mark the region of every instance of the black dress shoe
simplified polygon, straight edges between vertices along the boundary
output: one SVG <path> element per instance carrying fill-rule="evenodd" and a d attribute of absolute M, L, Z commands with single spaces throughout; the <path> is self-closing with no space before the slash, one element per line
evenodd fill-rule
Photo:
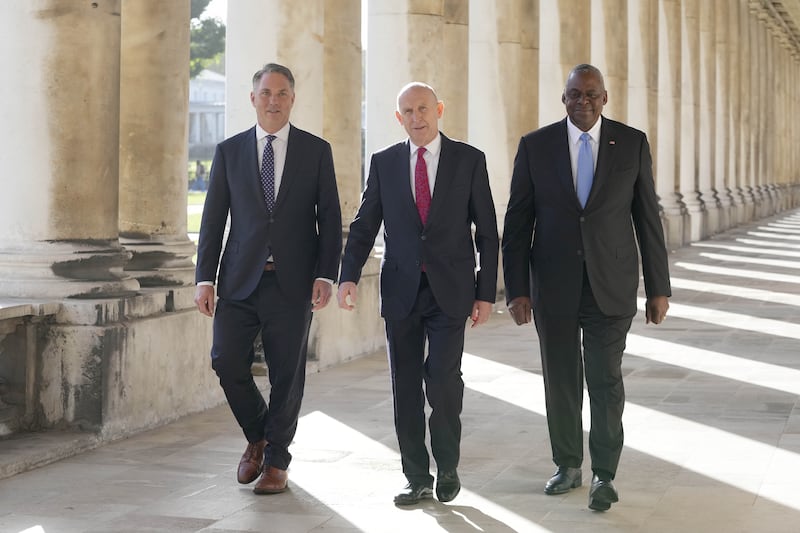
<path fill-rule="evenodd" d="M 556 472 L 547 482 L 543 491 L 549 495 L 554 495 L 563 494 L 582 485 L 582 474 L 580 468 L 565 467 L 559 466 Z"/>
<path fill-rule="evenodd" d="M 423 499 L 432 498 L 432 487 L 426 484 L 410 482 L 405 487 L 404 491 L 394 497 L 394 501 L 395 505 L 414 505 Z"/>
<path fill-rule="evenodd" d="M 618 493 L 612 481 L 600 479 L 597 475 L 594 474 L 589 494 L 589 502 L 588 507 L 593 510 L 600 511 L 605 511 L 609 509 L 612 503 L 618 502 Z"/>
<path fill-rule="evenodd" d="M 454 468 L 453 470 L 439 472 L 437 475 L 436 492 L 437 497 L 440 502 L 448 502 L 453 500 L 458 494 L 460 492 L 461 486 L 457 472 Z"/>

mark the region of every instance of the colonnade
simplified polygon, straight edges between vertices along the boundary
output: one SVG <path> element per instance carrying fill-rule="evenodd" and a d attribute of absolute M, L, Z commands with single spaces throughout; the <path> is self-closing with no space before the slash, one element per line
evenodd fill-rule
<path fill-rule="evenodd" d="M 610 98 L 604 114 L 644 130 L 649 136 L 668 247 L 676 248 L 734 226 L 800 204 L 800 133 L 795 117 L 800 115 L 800 43 L 796 27 L 767 0 L 371 0 L 367 7 L 367 41 L 361 46 L 361 0 L 228 0 L 226 128 L 229 135 L 252 126 L 255 115 L 249 100 L 252 73 L 268 60 L 286 64 L 295 73 L 297 98 L 291 121 L 332 143 L 345 227 L 355 214 L 370 153 L 406 136 L 394 118 L 396 91 L 412 79 L 431 83 L 446 106 L 441 130 L 485 151 L 499 220 L 505 211 L 514 154 L 521 134 L 564 117 L 561 95 L 568 70 L 577 63 L 592 62 L 604 72 Z M 2 59 L 0 154 L 4 195 L 0 195 L 0 321 L 0 380 L 25 390 L 24 422 L 44 426 L 63 420 L 124 432 L 221 401 L 206 359 L 211 325 L 192 308 L 193 252 L 186 225 L 186 152 L 188 92 L 189 2 L 154 0 L 51 0 L 47 2 L 4 2 L 0 10 L 8 29 L 0 35 Z M 380 347 L 382 331 L 377 312 L 377 259 L 368 264 L 362 295 L 360 317 L 325 309 L 314 319 L 311 352 L 321 367 Z M 87 367 L 102 376 L 91 391 L 102 399 L 87 408 Z M 11 337 L 27 348 L 21 356 L 3 348 Z M 61 362 L 58 376 L 41 359 Z M 154 381 L 173 395 L 155 394 Z"/>

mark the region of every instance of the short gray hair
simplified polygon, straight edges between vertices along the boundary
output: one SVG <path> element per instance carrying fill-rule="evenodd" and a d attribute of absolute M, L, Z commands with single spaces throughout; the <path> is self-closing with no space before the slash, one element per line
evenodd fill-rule
<path fill-rule="evenodd" d="M 276 63 L 267 63 L 253 75 L 252 81 L 254 90 L 256 89 L 263 76 L 270 73 L 280 73 L 288 79 L 292 91 L 294 91 L 295 85 L 294 76 L 289 68 Z"/>

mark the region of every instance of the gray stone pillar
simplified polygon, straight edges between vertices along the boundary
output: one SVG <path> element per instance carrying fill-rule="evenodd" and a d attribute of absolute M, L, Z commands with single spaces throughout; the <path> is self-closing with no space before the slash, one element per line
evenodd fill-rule
<path fill-rule="evenodd" d="M 591 42 L 591 62 L 603 72 L 606 89 L 608 93 L 608 101 L 603 110 L 604 115 L 619 121 L 628 122 L 627 92 L 629 71 L 628 64 L 628 32 L 627 27 L 628 21 L 627 12 L 628 0 L 604 0 L 591 2 L 591 15 L 592 25 L 590 34 Z"/>
<path fill-rule="evenodd" d="M 5 2 L 0 5 L 0 15 L 6 26 L 0 34 L 0 47 L 4 51 L 0 63 L 4 76 L 0 89 L 4 127 L 0 133 L 0 156 L 7 185 L 0 197 L 0 296 L 23 298 L 105 297 L 132 294 L 140 285 L 122 270 L 130 254 L 120 247 L 118 239 L 118 174 L 120 1 L 73 2 L 66 0 L 53 0 L 45 4 L 29 2 Z"/>
<path fill-rule="evenodd" d="M 739 37 L 741 54 L 738 59 L 740 63 L 740 76 L 739 81 L 741 98 L 738 103 L 741 107 L 739 143 L 740 147 L 739 154 L 740 171 L 737 192 L 741 200 L 740 222 L 746 222 L 754 219 L 755 201 L 752 191 L 753 173 L 753 120 L 752 92 L 754 83 L 751 74 L 752 52 L 752 28 L 748 6 L 746 0 L 740 0 L 737 9 L 739 13 Z"/>
<path fill-rule="evenodd" d="M 362 63 L 360 2 L 356 0 L 306 0 L 299 2 L 288 0 L 237 0 L 228 2 L 226 53 L 226 135 L 230 136 L 253 126 L 257 117 L 249 99 L 253 73 L 266 63 L 277 62 L 290 68 L 294 74 L 296 99 L 291 114 L 291 124 L 325 138 L 332 145 L 344 225 L 348 226 L 357 209 L 361 192 L 361 101 Z M 340 312 L 333 301 L 314 316 L 309 337 L 309 357 L 317 368 L 323 368 L 364 353 L 376 350 L 384 345 L 384 333 L 378 309 L 378 260 L 371 259 L 361 280 L 358 311 L 351 313 Z M 380 61 L 379 73 L 392 72 L 384 58 L 396 56 L 393 47 Z M 390 114 L 384 117 L 385 127 L 391 127 L 394 116 L 394 102 Z"/>
<path fill-rule="evenodd" d="M 706 236 L 704 204 L 700 199 L 700 193 L 698 189 L 698 122 L 699 54 L 699 28 L 697 0 L 682 0 L 680 4 L 681 14 L 681 54 L 680 58 L 681 74 L 680 109 L 681 109 L 679 142 L 680 146 L 679 159 L 679 186 L 681 198 L 686 208 L 688 227 L 684 229 L 684 243 L 700 240 Z"/>
<path fill-rule="evenodd" d="M 194 281 L 194 245 L 187 235 L 187 161 L 189 56 L 189 0 L 122 0 L 122 21 L 120 89 L 120 140 L 119 227 L 120 241 L 132 254 L 132 258 L 125 268 L 144 287 L 191 285 Z"/>
<path fill-rule="evenodd" d="M 731 7 L 727 1 L 724 8 L 728 14 L 728 33 L 731 37 L 729 41 L 729 72 L 728 76 L 729 106 L 729 159 L 728 186 L 730 190 L 731 204 L 731 227 L 744 222 L 744 199 L 741 186 L 743 173 L 742 148 L 742 123 L 743 107 L 741 98 L 743 70 L 741 56 L 746 49 L 742 45 L 739 6 Z"/>
<path fill-rule="evenodd" d="M 560 104 L 564 89 L 566 78 L 571 68 L 578 64 L 591 62 L 591 2 L 587 0 L 576 0 L 572 2 L 565 2 L 558 0 L 540 0 L 539 57 L 539 124 L 551 123 L 564 118 L 564 107 Z"/>
<path fill-rule="evenodd" d="M 716 103 L 715 85 L 716 81 L 715 24 L 715 8 L 713 0 L 699 3 L 698 10 L 699 51 L 698 56 L 699 75 L 698 84 L 698 144 L 697 148 L 698 158 L 698 166 L 697 170 L 699 199 L 704 209 L 705 220 L 703 238 L 720 231 L 719 214 L 719 203 L 714 186 L 715 127 Z"/>
<path fill-rule="evenodd" d="M 645 132 L 651 145 L 655 166 L 657 139 L 657 95 L 658 73 L 657 65 L 658 51 L 658 33 L 653 29 L 658 27 L 656 6 L 648 0 L 628 0 L 626 30 L 629 45 L 627 49 L 628 59 L 627 115 L 629 124 Z"/>
<path fill-rule="evenodd" d="M 731 67 L 730 44 L 731 35 L 729 31 L 728 8 L 728 0 L 715 0 L 713 15 L 715 19 L 714 26 L 715 45 L 714 50 L 714 99 L 715 103 L 714 124 L 714 154 L 713 185 L 718 203 L 718 218 L 716 224 L 711 224 L 712 230 L 716 225 L 716 231 L 723 231 L 731 227 L 731 214 L 732 202 L 730 184 L 732 169 L 729 155 L 732 149 L 730 98 L 730 83 L 729 79 Z"/>
<path fill-rule="evenodd" d="M 343 225 L 348 227 L 357 210 L 360 201 L 362 180 L 362 82 L 361 9 L 360 0 L 327 0 L 324 16 L 324 66 L 325 78 L 323 106 L 324 110 L 323 137 L 331 143 L 335 162 L 338 190 L 342 209 Z"/>
<path fill-rule="evenodd" d="M 296 100 L 290 121 L 298 127 L 323 137 L 332 144 L 344 224 L 348 225 L 360 201 L 362 153 L 361 103 L 362 62 L 360 0 L 311 0 L 300 2 L 285 0 L 239 0 L 228 3 L 226 54 L 226 137 L 244 130 L 255 124 L 255 112 L 249 99 L 253 73 L 266 63 L 273 62 L 284 64 L 292 70 L 296 83 Z"/>
<path fill-rule="evenodd" d="M 680 141 L 679 134 L 682 126 L 680 122 L 681 66 L 681 20 L 680 5 L 677 0 L 658 0 L 658 108 L 656 156 L 656 188 L 661 201 L 665 225 L 665 235 L 668 247 L 677 248 L 686 243 L 684 232 L 685 225 L 684 216 L 686 211 L 679 194 L 678 170 Z"/>
<path fill-rule="evenodd" d="M 448 136 L 463 139 L 467 138 L 468 63 L 466 52 L 469 48 L 468 20 L 469 10 L 465 2 L 457 0 L 432 1 L 428 0 L 373 0 L 368 3 L 368 31 L 366 93 L 366 119 L 367 123 L 366 154 L 368 160 L 371 153 L 404 137 L 405 133 L 394 118 L 397 93 L 402 86 L 411 81 L 422 81 L 434 87 L 440 100 L 444 101 L 445 111 L 438 127 Z"/>

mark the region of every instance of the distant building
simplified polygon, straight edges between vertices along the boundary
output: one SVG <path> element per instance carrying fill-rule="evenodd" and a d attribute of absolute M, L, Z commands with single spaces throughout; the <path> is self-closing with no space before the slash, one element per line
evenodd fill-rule
<path fill-rule="evenodd" d="M 188 142 L 189 160 L 205 160 L 213 157 L 216 144 L 224 139 L 225 125 L 225 76 L 209 70 L 204 70 L 189 82 L 189 131 Z"/>

